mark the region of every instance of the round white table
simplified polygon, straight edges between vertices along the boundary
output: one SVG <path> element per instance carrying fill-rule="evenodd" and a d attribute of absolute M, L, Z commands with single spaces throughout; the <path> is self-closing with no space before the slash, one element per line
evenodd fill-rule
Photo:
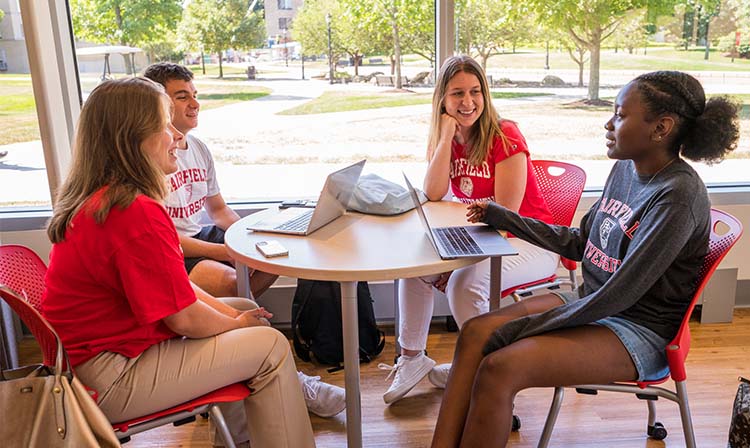
<path fill-rule="evenodd" d="M 379 216 L 348 213 L 307 236 L 297 236 L 246 230 L 247 226 L 262 219 L 269 213 L 276 213 L 276 209 L 269 209 L 243 218 L 231 226 L 225 234 L 225 243 L 229 252 L 237 262 L 238 294 L 249 298 L 248 267 L 274 274 L 304 279 L 337 281 L 341 283 L 347 427 L 347 441 L 350 448 L 362 446 L 361 413 L 359 378 L 358 325 L 356 287 L 357 281 L 378 281 L 417 277 L 445 272 L 479 262 L 487 257 L 441 260 L 428 240 L 423 226 L 414 210 L 397 216 Z M 432 227 L 466 225 L 466 206 L 460 203 L 443 201 L 425 203 L 424 208 Z M 265 258 L 255 247 L 255 243 L 264 240 L 277 240 L 289 250 L 288 256 Z M 501 257 L 493 257 L 491 264 L 491 280 L 490 297 L 499 301 Z"/>

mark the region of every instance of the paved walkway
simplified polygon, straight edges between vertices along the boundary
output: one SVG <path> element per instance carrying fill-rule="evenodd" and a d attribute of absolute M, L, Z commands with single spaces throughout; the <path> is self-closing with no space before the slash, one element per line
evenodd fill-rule
<path fill-rule="evenodd" d="M 425 143 L 429 126 L 430 104 L 310 115 L 277 115 L 282 111 L 295 107 L 321 95 L 324 91 L 386 91 L 390 89 L 366 84 L 329 84 L 325 81 L 285 79 L 277 73 L 278 78 L 235 82 L 245 85 L 259 85 L 270 88 L 273 94 L 255 101 L 243 102 L 201 112 L 200 127 L 194 131 L 210 145 L 217 163 L 217 171 L 225 197 L 233 199 L 290 198 L 318 191 L 327 173 L 340 166 L 362 158 L 369 159 L 365 172 L 372 172 L 401 183 L 401 170 L 420 183 L 424 174 Z M 591 186 L 602 185 L 612 162 L 607 160 L 583 160 L 604 153 L 602 125 L 609 115 L 608 111 L 578 114 L 574 111 L 540 119 L 539 109 L 545 103 L 569 102 L 586 96 L 585 88 L 529 89 L 553 95 L 494 101 L 500 112 L 519 122 L 532 148 L 532 153 L 542 157 L 559 156 L 571 158 L 587 170 Z M 10 204 L 25 205 L 49 202 L 49 195 L 40 142 L 27 142 L 0 147 L 9 154 L 0 160 L 0 205 Z M 729 179 L 743 179 L 750 168 L 750 160 L 743 158 L 711 168 L 699 167 L 707 182 L 720 182 Z M 584 128 L 591 134 L 561 138 L 559 129 L 568 130 L 577 126 Z M 615 97 L 617 88 L 603 88 L 600 97 Z M 418 92 L 431 93 L 431 88 L 412 88 Z M 199 80 L 197 86 L 208 84 L 215 81 Z"/>

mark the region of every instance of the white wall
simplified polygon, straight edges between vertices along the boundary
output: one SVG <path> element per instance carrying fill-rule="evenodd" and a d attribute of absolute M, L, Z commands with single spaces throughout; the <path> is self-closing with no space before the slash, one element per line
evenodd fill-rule
<path fill-rule="evenodd" d="M 743 285 L 750 285 L 750 230 L 747 231 L 720 265 L 724 268 L 738 268 L 738 283 L 736 300 L 737 306 L 750 306 L 750 291 Z M 294 293 L 295 280 L 287 278 L 281 278 L 276 285 L 259 300 L 260 304 L 275 314 L 273 322 L 283 324 L 290 322 L 290 314 L 291 300 Z M 43 230 L 17 231 L 2 231 L 2 220 L 0 220 L 0 244 L 21 244 L 32 248 L 47 262 L 51 246 Z M 371 291 L 375 302 L 375 309 L 377 320 L 390 320 L 394 317 L 393 300 L 393 285 L 384 281 L 383 283 L 371 284 Z M 722 200 L 712 197 L 716 207 L 736 217 L 748 227 L 750 227 L 750 204 L 728 204 L 717 205 Z M 436 293 L 437 300 L 434 315 L 442 316 L 450 314 L 447 302 L 442 294 Z M 573 222 L 578 222 L 595 198 L 586 196 L 582 201 Z"/>

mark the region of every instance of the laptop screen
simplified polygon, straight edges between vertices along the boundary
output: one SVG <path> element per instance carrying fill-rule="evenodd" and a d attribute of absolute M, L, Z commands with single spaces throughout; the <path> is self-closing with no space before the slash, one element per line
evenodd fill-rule
<path fill-rule="evenodd" d="M 439 250 L 436 242 L 432 233 L 431 228 L 425 214 L 420 200 L 418 194 L 416 190 L 412 185 L 404 173 L 402 173 L 413 201 L 418 214 L 423 225 L 426 233 L 431 243 L 438 254 L 439 254 Z"/>

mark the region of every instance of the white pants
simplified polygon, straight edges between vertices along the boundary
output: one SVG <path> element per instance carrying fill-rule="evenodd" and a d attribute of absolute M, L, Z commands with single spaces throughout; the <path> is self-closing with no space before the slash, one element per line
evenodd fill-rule
<path fill-rule="evenodd" d="M 439 275 L 407 279 L 400 279 L 399 284 L 399 343 L 402 348 L 416 351 L 425 349 L 434 306 L 433 284 Z M 481 262 L 453 271 L 448 281 L 445 291 L 452 314 L 459 327 L 470 318 L 489 311 L 490 258 Z M 501 290 L 554 275 L 558 266 L 560 256 L 517 238 L 508 238 L 511 245 L 518 251 L 518 255 L 503 257 L 502 266 Z"/>

